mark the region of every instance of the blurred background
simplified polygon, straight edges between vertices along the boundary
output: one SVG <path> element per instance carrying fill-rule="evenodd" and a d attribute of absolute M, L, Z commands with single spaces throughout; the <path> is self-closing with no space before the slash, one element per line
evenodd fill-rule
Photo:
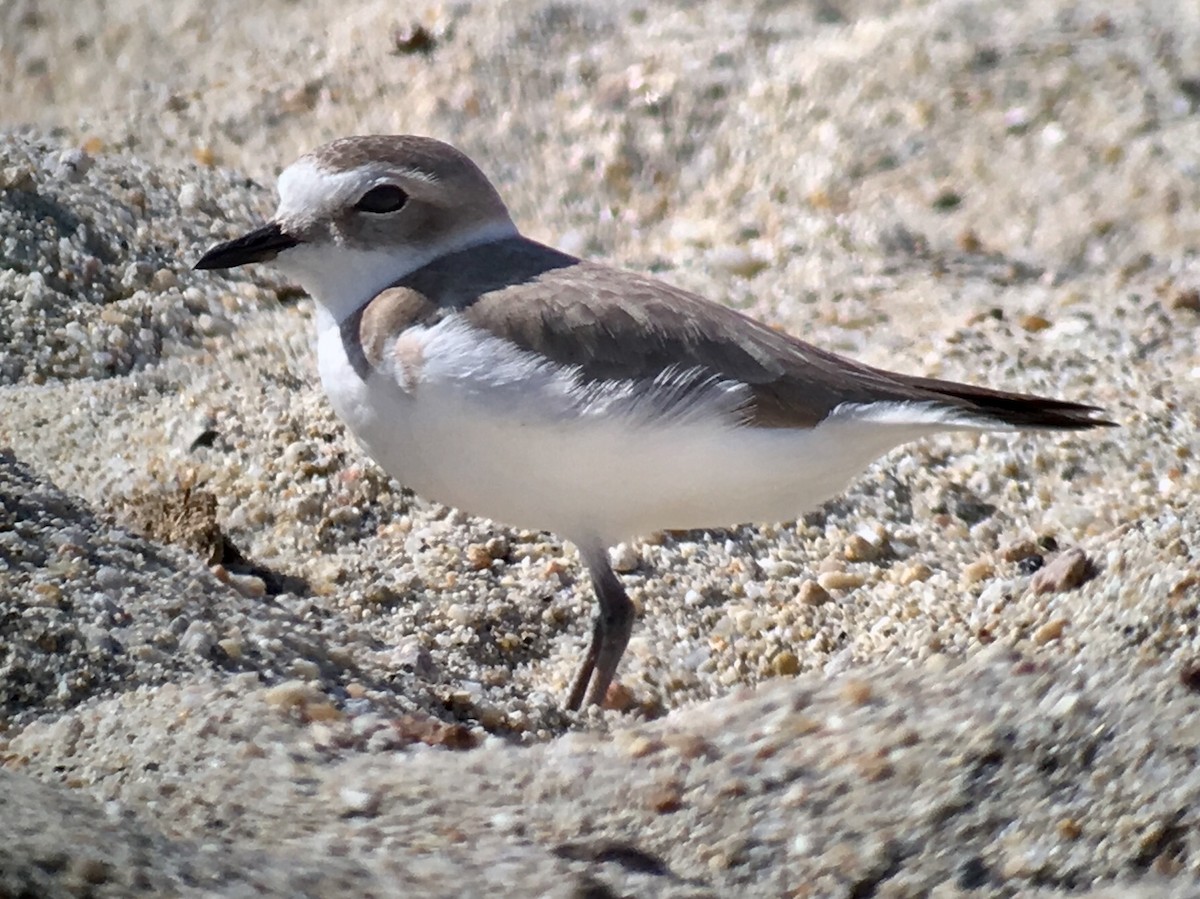
<path fill-rule="evenodd" d="M 482 163 L 533 237 L 646 265 L 668 258 L 684 270 L 700 265 L 742 277 L 768 264 L 783 268 L 788 291 L 824 290 L 831 278 L 921 258 L 1007 263 L 1062 273 L 1183 256 L 1200 245 L 1200 6 L 1185 0 L 1130 3 L 831 0 L 735 2 L 393 2 L 77 0 L 8 0 L 0 6 L 0 126 L 47 128 L 84 147 L 129 151 L 161 161 L 231 167 L 269 185 L 280 167 L 318 143 L 350 133 L 426 133 L 455 143 Z M 857 256 L 849 272 L 838 260 Z M 918 301 L 905 314 L 923 315 Z"/>

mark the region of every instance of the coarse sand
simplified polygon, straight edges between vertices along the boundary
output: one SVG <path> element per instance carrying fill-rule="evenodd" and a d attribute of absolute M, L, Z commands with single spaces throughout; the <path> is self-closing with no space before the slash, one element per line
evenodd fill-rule
<path fill-rule="evenodd" d="M 0 896 L 399 896 L 1200 897 L 1200 235 L 1200 6 L 1190 2 L 883 2 L 514 2 L 8 0 L 0 19 Z M 428 133 L 461 146 L 494 180 L 526 234 L 572 252 L 651 273 L 871 364 L 1096 403 L 1122 426 L 1102 433 L 940 437 L 900 449 L 871 468 L 844 495 L 790 523 L 647 537 L 612 554 L 640 614 L 609 710 L 567 715 L 558 707 L 585 647 L 593 598 L 573 548 L 551 535 L 513 530 L 429 503 L 381 474 L 340 427 L 316 383 L 308 299 L 266 268 L 220 275 L 190 270 L 201 252 L 271 213 L 274 175 L 300 153 L 338 135 Z"/>

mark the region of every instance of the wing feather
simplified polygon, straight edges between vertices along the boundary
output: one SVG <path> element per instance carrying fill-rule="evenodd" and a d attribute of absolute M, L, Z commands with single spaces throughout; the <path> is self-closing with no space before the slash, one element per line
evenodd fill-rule
<path fill-rule="evenodd" d="M 765 428 L 812 428 L 842 405 L 903 404 L 963 413 L 964 418 L 1021 428 L 1084 429 L 1109 424 L 1093 406 L 884 371 L 824 351 L 735 311 L 649 277 L 579 260 L 519 236 L 448 255 L 407 276 L 381 298 L 395 290 L 405 311 L 428 325 L 451 313 L 460 313 L 467 322 L 524 350 L 573 369 L 582 384 L 663 385 L 663 376 L 682 378 L 673 388 L 681 403 L 702 384 L 743 385 L 741 412 L 746 425 Z M 671 393 L 647 390 L 661 399 Z"/>

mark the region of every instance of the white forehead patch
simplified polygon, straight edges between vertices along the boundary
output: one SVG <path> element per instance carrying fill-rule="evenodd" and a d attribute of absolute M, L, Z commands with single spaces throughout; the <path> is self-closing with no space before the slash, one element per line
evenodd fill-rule
<path fill-rule="evenodd" d="M 375 185 L 399 178 L 409 182 L 416 181 L 434 185 L 439 181 L 432 173 L 416 168 L 398 168 L 373 163 L 346 170 L 326 168 L 310 156 L 306 156 L 286 168 L 278 178 L 279 203 L 275 218 L 280 221 L 309 222 L 337 211 L 356 202 L 360 195 Z"/>
<path fill-rule="evenodd" d="M 287 167 L 278 178 L 279 203 L 275 215 L 276 221 L 291 221 L 308 222 L 345 205 L 370 183 L 370 173 L 360 169 L 339 172 L 331 171 L 320 166 L 311 157 L 304 157 Z"/>

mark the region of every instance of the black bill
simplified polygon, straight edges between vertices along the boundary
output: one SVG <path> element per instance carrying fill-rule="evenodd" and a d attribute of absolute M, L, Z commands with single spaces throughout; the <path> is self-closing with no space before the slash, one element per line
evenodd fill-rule
<path fill-rule="evenodd" d="M 194 270 L 228 269 L 250 263 L 270 261 L 280 252 L 297 245 L 300 241 L 283 231 L 279 224 L 270 222 L 238 238 L 219 244 L 208 251 L 195 263 Z"/>

